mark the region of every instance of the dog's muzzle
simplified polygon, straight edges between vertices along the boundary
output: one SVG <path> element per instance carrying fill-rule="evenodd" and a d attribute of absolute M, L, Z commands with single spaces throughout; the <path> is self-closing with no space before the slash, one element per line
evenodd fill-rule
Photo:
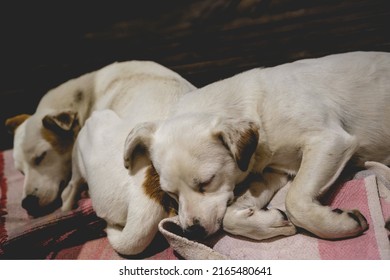
<path fill-rule="evenodd" d="M 48 205 L 43 207 L 39 205 L 39 199 L 37 196 L 33 195 L 27 195 L 22 201 L 22 207 L 27 211 L 28 215 L 29 215 L 35 218 L 38 217 L 43 216 L 52 212 L 61 206 L 62 202 L 61 199 L 57 198 L 57 199 Z"/>
<path fill-rule="evenodd" d="M 33 195 L 27 195 L 22 201 L 22 207 L 31 215 L 30 213 L 34 213 L 35 212 L 40 208 L 39 205 L 39 198 Z"/>

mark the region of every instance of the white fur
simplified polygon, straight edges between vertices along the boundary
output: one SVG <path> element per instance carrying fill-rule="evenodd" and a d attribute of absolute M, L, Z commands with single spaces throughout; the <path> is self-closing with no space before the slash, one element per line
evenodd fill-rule
<path fill-rule="evenodd" d="M 107 234 L 109 241 L 115 250 L 121 254 L 132 255 L 140 253 L 150 244 L 158 229 L 158 223 L 169 214 L 161 204 L 146 194 L 144 187 L 146 176 L 146 171 L 150 165 L 150 160 L 146 157 L 137 157 L 134 164 L 134 170 L 129 174 L 123 163 L 123 149 L 126 137 L 129 131 L 140 122 L 161 120 L 168 116 L 170 108 L 186 92 L 195 89 L 192 85 L 175 73 L 167 69 L 163 70 L 150 67 L 146 69 L 141 79 L 120 80 L 115 87 L 112 99 L 107 95 L 111 101 L 123 93 L 130 97 L 130 101 L 124 104 L 118 100 L 118 104 L 122 104 L 124 111 L 123 119 L 111 110 L 95 111 L 80 132 L 75 145 L 73 156 L 74 161 L 71 181 L 62 194 L 63 202 L 63 209 L 68 209 L 72 206 L 79 187 L 79 183 L 82 178 L 88 183 L 88 187 L 93 206 L 98 216 L 106 220 L 107 224 Z"/>
<path fill-rule="evenodd" d="M 212 234 L 220 227 L 222 219 L 224 229 L 232 233 L 258 239 L 268 238 L 277 235 L 290 235 L 295 233 L 295 226 L 301 227 L 323 238 L 341 238 L 359 235 L 369 226 L 358 210 L 346 210 L 341 213 L 333 212 L 329 207 L 320 205 L 317 199 L 335 180 L 350 159 L 360 165 L 369 160 L 390 164 L 390 54 L 377 52 L 354 52 L 294 62 L 271 68 L 251 70 L 212 84 L 184 96 L 174 108 L 174 113 L 164 122 L 157 124 L 142 124 L 155 128 L 141 137 L 134 133 L 128 138 L 125 160 L 130 167 L 133 141 L 143 142 L 148 148 L 153 163 L 160 176 L 162 188 L 178 200 L 180 221 L 184 229 L 190 230 L 195 225 L 202 227 L 207 234 Z M 287 183 L 290 178 L 294 176 L 286 200 L 286 210 L 291 223 L 283 218 L 283 213 L 275 209 L 263 210 L 275 192 Z M 242 151 L 242 139 L 255 139 L 257 146 L 253 154 L 249 154 L 248 162 L 241 163 L 243 167 L 239 168 L 240 157 L 236 153 Z M 239 183 L 248 189 L 231 204 L 234 189 Z"/>

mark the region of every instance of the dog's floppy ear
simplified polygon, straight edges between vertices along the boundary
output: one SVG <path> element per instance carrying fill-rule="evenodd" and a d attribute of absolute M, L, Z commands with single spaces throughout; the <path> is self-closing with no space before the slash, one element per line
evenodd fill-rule
<path fill-rule="evenodd" d="M 259 126 L 252 121 L 248 120 L 225 120 L 218 125 L 214 134 L 215 137 L 222 142 L 223 145 L 229 150 L 241 171 L 245 171 L 248 169 L 250 161 L 252 157 L 256 150 L 258 144 L 259 138 Z"/>
<path fill-rule="evenodd" d="M 45 116 L 42 120 L 42 123 L 45 128 L 57 134 L 58 135 L 62 135 L 67 134 L 70 132 L 77 133 L 80 128 L 80 123 L 79 125 L 78 117 L 76 112 L 68 111 L 67 111 L 52 115 L 50 114 Z"/>
<path fill-rule="evenodd" d="M 156 129 L 157 124 L 152 122 L 146 122 L 138 125 L 132 129 L 127 137 L 125 142 L 124 153 L 124 163 L 126 168 L 131 172 L 134 166 L 134 161 L 135 157 L 139 154 L 143 154 L 149 150 L 154 133 Z"/>
<path fill-rule="evenodd" d="M 5 125 L 9 133 L 14 134 L 16 130 L 24 121 L 30 117 L 30 115 L 26 114 L 20 114 L 6 120 Z"/>

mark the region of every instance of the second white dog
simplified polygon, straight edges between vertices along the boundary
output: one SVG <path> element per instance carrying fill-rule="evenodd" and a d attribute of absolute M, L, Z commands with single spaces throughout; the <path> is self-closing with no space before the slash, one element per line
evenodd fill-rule
<path fill-rule="evenodd" d="M 278 235 L 291 235 L 296 229 L 278 209 L 263 210 L 275 192 L 293 178 L 286 200 L 287 216 L 295 226 L 301 227 L 321 237 L 330 239 L 356 236 L 364 232 L 368 227 L 367 221 L 358 210 L 348 210 L 332 209 L 319 203 L 318 197 L 331 186 L 350 159 L 359 166 L 370 160 L 390 165 L 390 54 L 377 52 L 355 52 L 299 61 L 267 69 L 254 69 L 212 84 L 186 95 L 175 106 L 175 113 L 163 123 L 143 123 L 130 133 L 126 143 L 125 162 L 131 170 L 135 151 L 140 147 L 147 147 L 160 178 L 162 188 L 178 200 L 180 222 L 185 230 L 199 238 L 212 234 L 223 225 L 224 229 L 232 233 L 258 239 L 263 239 Z M 246 191 L 233 202 L 233 192 L 237 184 L 246 185 Z"/>

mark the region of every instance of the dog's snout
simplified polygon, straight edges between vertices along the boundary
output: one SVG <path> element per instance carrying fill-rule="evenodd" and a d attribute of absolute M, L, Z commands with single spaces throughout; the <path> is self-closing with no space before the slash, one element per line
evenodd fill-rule
<path fill-rule="evenodd" d="M 185 233 L 188 238 L 194 240 L 204 239 L 208 234 L 206 230 L 200 223 L 196 218 L 194 221 L 194 224 L 190 226 L 185 229 Z"/>
<path fill-rule="evenodd" d="M 44 205 L 45 206 L 40 205 L 40 198 L 34 195 L 27 195 L 22 201 L 22 207 L 27 211 L 28 215 L 29 215 L 35 218 L 38 217 L 49 214 L 58 208 L 62 205 L 61 197 L 59 196 L 53 201 L 51 203 Z"/>
<path fill-rule="evenodd" d="M 31 213 L 35 213 L 39 208 L 39 199 L 37 196 L 33 195 L 27 195 L 22 201 L 22 206 L 29 214 Z"/>

